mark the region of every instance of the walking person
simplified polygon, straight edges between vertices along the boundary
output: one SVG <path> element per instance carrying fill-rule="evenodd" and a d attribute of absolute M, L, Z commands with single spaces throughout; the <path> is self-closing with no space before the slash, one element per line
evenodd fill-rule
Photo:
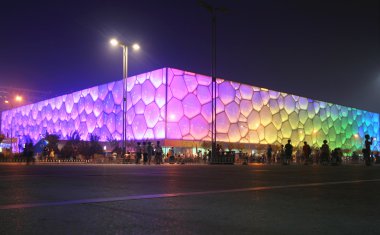
<path fill-rule="evenodd" d="M 330 155 L 330 152 L 329 145 L 327 144 L 327 140 L 324 140 L 320 150 L 320 158 L 321 164 L 325 165 L 328 164 Z"/>
<path fill-rule="evenodd" d="M 303 154 L 302 152 L 304 160 L 304 165 L 307 165 L 310 160 L 311 150 L 310 144 L 309 146 L 305 140 L 304 144 L 303 149 L 302 148 Z"/>
<path fill-rule="evenodd" d="M 270 164 L 271 164 L 272 158 L 272 149 L 271 145 L 268 145 L 267 150 L 267 154 L 266 155 L 267 159 L 267 163 Z"/>
<path fill-rule="evenodd" d="M 148 165 L 150 165 L 151 159 L 153 155 L 153 148 L 150 141 L 149 143 L 148 141 L 147 150 L 147 157 Z"/>
<path fill-rule="evenodd" d="M 142 145 L 143 159 L 143 163 L 144 165 L 147 164 L 148 158 L 147 146 L 146 142 L 143 142 Z"/>
<path fill-rule="evenodd" d="M 160 144 L 160 141 L 157 141 L 156 149 L 155 152 L 155 156 L 156 164 L 161 164 L 163 163 L 162 154 L 162 148 Z"/>
<path fill-rule="evenodd" d="M 136 164 L 140 164 L 140 161 L 142 153 L 141 143 L 139 142 L 138 141 L 136 146 L 135 153 L 136 153 L 135 162 Z"/>
<path fill-rule="evenodd" d="M 365 162 L 367 166 L 371 165 L 371 146 L 373 142 L 373 137 L 369 138 L 371 137 L 367 134 L 365 136 L 365 148 L 362 150 Z"/>
<path fill-rule="evenodd" d="M 293 151 L 293 147 L 291 143 L 291 141 L 289 138 L 287 145 L 286 143 L 285 147 L 286 163 L 284 164 L 288 165 L 290 164 L 292 156 Z"/>

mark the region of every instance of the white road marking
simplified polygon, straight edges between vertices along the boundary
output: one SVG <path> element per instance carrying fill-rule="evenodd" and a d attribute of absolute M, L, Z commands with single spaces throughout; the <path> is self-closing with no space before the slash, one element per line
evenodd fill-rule
<path fill-rule="evenodd" d="M 33 208 L 37 207 L 56 206 L 82 204 L 99 203 L 121 201 L 162 198 L 178 197 L 189 196 L 204 195 L 226 193 L 243 192 L 258 191 L 278 189 L 296 188 L 305 187 L 311 187 L 332 185 L 347 184 L 363 183 L 370 182 L 380 182 L 380 179 L 372 179 L 368 180 L 357 180 L 345 181 L 325 182 L 313 183 L 295 184 L 289 185 L 267 186 L 263 186 L 244 188 L 232 189 L 191 192 L 170 193 L 158 194 L 130 195 L 131 196 L 114 197 L 102 198 L 86 199 L 72 200 L 53 202 L 28 203 L 22 204 L 16 204 L 0 205 L 0 210 L 16 209 Z"/>

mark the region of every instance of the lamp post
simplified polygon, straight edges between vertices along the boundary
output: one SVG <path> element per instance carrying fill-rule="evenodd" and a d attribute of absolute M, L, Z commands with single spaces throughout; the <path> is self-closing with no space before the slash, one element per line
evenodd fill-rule
<path fill-rule="evenodd" d="M 10 150 L 12 155 L 13 147 L 13 115 L 12 117 L 10 127 L 10 131 L 11 131 L 10 135 L 11 143 L 11 147 Z M 23 100 L 22 96 L 17 95 L 14 99 L 16 102 L 21 102 Z M 5 100 L 4 102 L 9 105 L 12 110 L 14 107 L 14 106 L 13 102 L 8 101 L 10 100 Z"/>
<path fill-rule="evenodd" d="M 122 155 L 123 157 L 126 152 L 126 148 L 127 130 L 127 123 L 126 125 L 127 117 L 127 96 L 126 98 L 127 90 L 127 86 L 128 66 L 128 48 L 127 44 L 124 43 L 119 41 L 118 40 L 114 38 L 110 40 L 110 44 L 114 47 L 118 46 L 122 47 L 123 51 L 123 92 L 122 111 L 123 115 L 122 116 L 123 127 L 122 134 Z M 134 51 L 135 50 L 136 51 L 140 49 L 140 47 L 138 44 L 135 44 L 131 45 Z"/>
<path fill-rule="evenodd" d="M 212 50 L 211 54 L 212 74 L 212 86 L 211 93 L 212 99 L 211 106 L 212 111 L 211 132 L 211 140 L 212 144 L 211 157 L 211 162 L 214 162 L 216 158 L 217 143 L 216 132 L 216 99 L 217 95 L 216 74 L 216 16 L 217 12 L 226 12 L 227 10 L 226 8 L 222 7 L 215 7 L 202 0 L 198 0 L 199 5 L 204 8 L 211 14 L 211 23 L 212 27 L 211 34 L 212 32 L 211 38 Z"/>

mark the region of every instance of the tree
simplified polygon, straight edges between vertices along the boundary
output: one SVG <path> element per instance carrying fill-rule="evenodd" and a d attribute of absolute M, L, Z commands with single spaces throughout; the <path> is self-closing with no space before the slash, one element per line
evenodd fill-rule
<path fill-rule="evenodd" d="M 90 134 L 90 141 L 81 141 L 79 149 L 80 154 L 84 155 L 86 158 L 87 159 L 93 158 L 95 154 L 99 154 L 103 153 L 103 149 L 99 142 L 100 137 L 96 135 Z"/>
<path fill-rule="evenodd" d="M 65 158 L 76 158 L 79 152 L 80 142 L 81 142 L 80 137 L 80 135 L 78 131 L 73 131 L 75 132 L 71 132 L 67 137 L 67 139 L 68 139 L 66 143 L 63 147 L 61 151 L 62 156 Z"/>
<path fill-rule="evenodd" d="M 46 147 L 50 150 L 52 150 L 56 153 L 60 152 L 59 151 L 58 147 L 58 143 L 60 138 L 60 136 L 56 134 L 49 134 L 47 131 L 44 137 L 44 138 L 48 143 Z"/>
<path fill-rule="evenodd" d="M 121 155 L 122 153 L 122 149 L 119 145 L 119 141 L 115 139 L 109 137 L 108 139 L 107 137 L 107 141 L 109 142 L 112 149 L 112 153 L 116 153 L 117 155 Z"/>

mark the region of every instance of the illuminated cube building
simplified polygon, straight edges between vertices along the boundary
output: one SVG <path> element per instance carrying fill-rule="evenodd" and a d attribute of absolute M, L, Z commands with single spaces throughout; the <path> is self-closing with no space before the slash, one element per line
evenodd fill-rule
<path fill-rule="evenodd" d="M 376 138 L 374 148 L 378 150 L 379 128 L 379 114 L 275 91 L 221 79 L 217 79 L 216 109 L 217 141 L 225 143 L 260 144 L 271 144 L 278 145 L 286 143 L 289 138 L 295 146 L 302 145 L 303 141 L 315 146 L 321 146 L 324 139 L 328 140 L 331 148 L 340 147 L 344 149 L 357 150 L 362 148 L 365 133 Z M 164 145 L 188 146 L 199 147 L 201 143 L 211 141 L 211 77 L 171 68 L 164 68 L 127 78 L 127 140 L 161 140 Z M 13 136 L 29 136 L 36 143 L 46 132 L 58 134 L 65 140 L 71 132 L 78 130 L 83 140 L 88 138 L 89 134 L 99 135 L 102 142 L 111 139 L 121 140 L 123 128 L 122 119 L 123 82 L 121 80 L 94 87 L 2 112 L 1 127 L 4 134 L 10 133 L 10 125 L 13 124 Z"/>

